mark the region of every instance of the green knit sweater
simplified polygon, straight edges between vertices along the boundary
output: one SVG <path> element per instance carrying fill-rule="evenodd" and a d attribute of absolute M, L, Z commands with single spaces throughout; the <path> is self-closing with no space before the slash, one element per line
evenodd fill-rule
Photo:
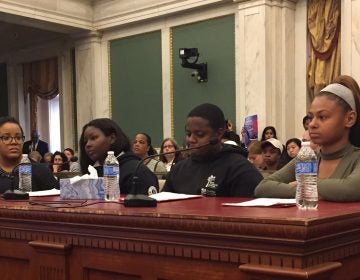
<path fill-rule="evenodd" d="M 360 149 L 349 144 L 344 150 L 344 155 L 333 173 L 327 179 L 318 179 L 318 192 L 321 199 L 332 201 L 360 201 Z M 295 181 L 295 160 L 293 160 L 284 167 L 261 181 L 255 189 L 255 197 L 262 197 L 285 198 L 294 198 L 295 194 L 296 188 L 289 185 L 288 183 Z M 318 157 L 318 161 L 321 162 L 321 153 Z"/>

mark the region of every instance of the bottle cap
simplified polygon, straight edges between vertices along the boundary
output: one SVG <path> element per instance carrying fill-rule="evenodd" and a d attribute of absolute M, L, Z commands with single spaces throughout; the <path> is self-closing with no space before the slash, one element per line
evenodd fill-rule
<path fill-rule="evenodd" d="M 108 151 L 107 154 L 110 155 L 114 155 L 114 151 Z"/>

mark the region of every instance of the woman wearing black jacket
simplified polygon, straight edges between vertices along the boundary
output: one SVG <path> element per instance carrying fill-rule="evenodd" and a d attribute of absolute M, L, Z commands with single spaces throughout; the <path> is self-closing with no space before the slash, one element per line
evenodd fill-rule
<path fill-rule="evenodd" d="M 103 176 L 103 165 L 108 151 L 113 151 L 119 162 L 120 174 L 119 182 L 121 194 L 126 194 L 136 192 L 140 194 L 148 194 L 150 187 L 155 187 L 158 191 L 158 182 L 157 178 L 147 167 L 140 163 L 139 165 L 140 159 L 131 152 L 131 147 L 129 139 L 116 122 L 107 118 L 99 118 L 91 121 L 83 127 L 80 139 L 80 164 L 82 173 L 87 173 L 88 165 L 92 165 L 97 169 L 99 177 Z M 136 190 L 132 190 L 134 174 L 139 178 Z"/>

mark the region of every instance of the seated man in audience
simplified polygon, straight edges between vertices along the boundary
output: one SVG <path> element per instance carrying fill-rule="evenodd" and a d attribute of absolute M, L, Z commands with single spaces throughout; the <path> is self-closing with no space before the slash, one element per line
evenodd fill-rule
<path fill-rule="evenodd" d="M 37 130 L 32 130 L 31 135 L 31 140 L 27 141 L 23 144 L 23 149 L 22 153 L 24 154 L 28 154 L 32 151 L 38 151 L 41 155 L 43 157 L 45 153 L 49 152 L 49 146 L 47 142 L 40 140 L 40 136 Z"/>
<path fill-rule="evenodd" d="M 245 158 L 239 155 L 237 150 L 230 145 L 224 145 L 220 142 L 225 129 L 225 120 L 224 115 L 221 109 L 215 105 L 211 104 L 203 104 L 196 107 L 188 114 L 185 127 L 186 133 L 186 141 L 189 148 L 193 148 L 190 152 L 190 156 L 175 165 L 168 174 L 163 191 L 190 194 L 201 194 L 206 196 L 235 197 L 253 197 L 254 189 L 263 177 L 255 167 Z"/>
<path fill-rule="evenodd" d="M 262 154 L 265 166 L 264 170 L 269 170 L 273 171 L 277 170 L 281 168 L 280 163 L 281 155 L 283 151 L 283 146 L 280 141 L 274 138 L 270 138 L 262 142 L 261 146 L 262 150 Z"/>

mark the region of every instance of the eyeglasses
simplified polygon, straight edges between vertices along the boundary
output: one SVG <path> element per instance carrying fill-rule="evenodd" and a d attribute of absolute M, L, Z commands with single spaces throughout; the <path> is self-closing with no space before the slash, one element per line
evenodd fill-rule
<path fill-rule="evenodd" d="M 23 143 L 25 139 L 25 136 L 10 136 L 4 135 L 6 136 L 0 136 L 0 138 L 4 144 L 11 144 L 14 139 L 15 143 Z"/>
<path fill-rule="evenodd" d="M 174 148 L 174 145 L 167 145 L 162 147 L 164 148 L 162 149 L 169 148 Z"/>

